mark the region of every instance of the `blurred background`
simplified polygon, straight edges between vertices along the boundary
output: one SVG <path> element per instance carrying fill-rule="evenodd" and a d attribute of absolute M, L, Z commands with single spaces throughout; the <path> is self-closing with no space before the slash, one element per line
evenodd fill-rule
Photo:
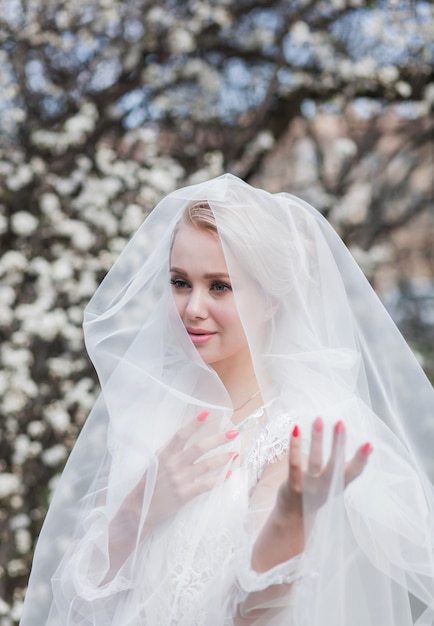
<path fill-rule="evenodd" d="M 56 480 L 98 392 L 98 383 L 84 350 L 81 327 L 83 308 L 130 237 L 159 199 L 177 187 L 211 178 L 228 171 L 264 189 L 294 193 L 317 207 L 339 232 L 409 342 L 429 377 L 434 381 L 434 9 L 431 1 L 293 0 L 0 0 L 0 605 L 0 626 L 17 625 L 34 546 Z"/>

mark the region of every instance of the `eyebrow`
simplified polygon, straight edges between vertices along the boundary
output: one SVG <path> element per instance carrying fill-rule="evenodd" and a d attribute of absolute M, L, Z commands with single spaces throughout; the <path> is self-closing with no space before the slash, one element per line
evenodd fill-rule
<path fill-rule="evenodd" d="M 216 272 L 218 273 L 206 273 L 202 276 L 206 279 L 228 279 L 231 277 L 226 273 L 222 273 Z M 188 273 L 181 269 L 176 267 L 171 267 L 169 272 L 177 273 L 186 277 L 188 276 Z"/>

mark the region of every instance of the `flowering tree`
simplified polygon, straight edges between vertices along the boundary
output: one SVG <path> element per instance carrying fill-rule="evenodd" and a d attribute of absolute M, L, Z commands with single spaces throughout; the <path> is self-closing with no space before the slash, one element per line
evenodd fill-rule
<path fill-rule="evenodd" d="M 283 171 L 280 181 L 321 208 L 362 255 L 399 216 L 387 217 L 384 180 L 373 191 L 366 176 L 363 201 L 359 184 L 358 206 L 347 195 L 361 178 L 360 171 L 377 155 L 381 132 L 369 120 L 388 105 L 399 104 L 421 126 L 416 145 L 430 155 L 434 92 L 433 5 L 422 0 L 389 2 L 349 0 L 184 0 L 0 0 L 0 338 L 0 414 L 0 625 L 9 626 L 18 622 L 33 547 L 55 480 L 95 398 L 98 384 L 83 349 L 81 327 L 82 309 L 128 239 L 160 197 L 182 184 L 195 182 L 228 171 L 271 188 L 273 184 L 271 163 L 291 158 L 291 167 Z M 345 118 L 350 107 L 367 122 L 367 132 L 356 134 L 352 125 L 330 142 L 318 123 L 327 112 Z M 432 203 L 432 188 L 407 184 L 403 214 L 410 218 Z M 290 151 L 277 152 L 287 137 L 292 138 Z M 399 146 L 384 162 L 403 153 Z M 415 136 L 407 154 L 415 156 Z"/>

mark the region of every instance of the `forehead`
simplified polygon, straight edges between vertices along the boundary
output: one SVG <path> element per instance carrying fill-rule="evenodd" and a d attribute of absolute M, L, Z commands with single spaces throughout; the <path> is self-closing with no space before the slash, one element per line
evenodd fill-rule
<path fill-rule="evenodd" d="M 181 223 L 175 233 L 171 253 L 170 264 L 179 268 L 185 268 L 210 270 L 222 272 L 223 271 L 227 272 L 227 267 L 222 245 L 216 233 L 185 223 Z"/>

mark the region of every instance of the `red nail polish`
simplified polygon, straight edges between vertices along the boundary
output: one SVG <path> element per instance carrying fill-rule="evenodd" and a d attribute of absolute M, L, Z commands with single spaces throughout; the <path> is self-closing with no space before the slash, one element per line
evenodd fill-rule
<path fill-rule="evenodd" d="M 196 417 L 197 421 L 201 422 L 205 421 L 209 414 L 210 413 L 206 410 L 204 410 Z"/>
<path fill-rule="evenodd" d="M 338 421 L 335 426 L 335 433 L 338 434 L 343 434 L 345 431 L 345 427 L 342 421 Z"/>
<path fill-rule="evenodd" d="M 292 437 L 296 438 L 299 437 L 299 429 L 298 425 L 295 425 L 292 432 Z"/>
<path fill-rule="evenodd" d="M 360 449 L 362 453 L 362 454 L 366 455 L 366 456 L 370 454 L 372 450 L 373 449 L 371 444 L 368 442 L 364 444 L 363 444 Z"/>
<path fill-rule="evenodd" d="M 317 417 L 314 422 L 313 425 L 314 430 L 319 433 L 320 432 L 322 432 L 323 428 L 323 422 L 321 418 L 322 417 Z"/>
<path fill-rule="evenodd" d="M 225 433 L 226 437 L 226 438 L 230 440 L 235 438 L 239 435 L 239 431 L 237 430 L 230 430 Z"/>
<path fill-rule="evenodd" d="M 237 452 L 229 452 L 229 454 L 230 458 L 234 461 L 235 460 L 239 457 L 239 453 Z"/>

